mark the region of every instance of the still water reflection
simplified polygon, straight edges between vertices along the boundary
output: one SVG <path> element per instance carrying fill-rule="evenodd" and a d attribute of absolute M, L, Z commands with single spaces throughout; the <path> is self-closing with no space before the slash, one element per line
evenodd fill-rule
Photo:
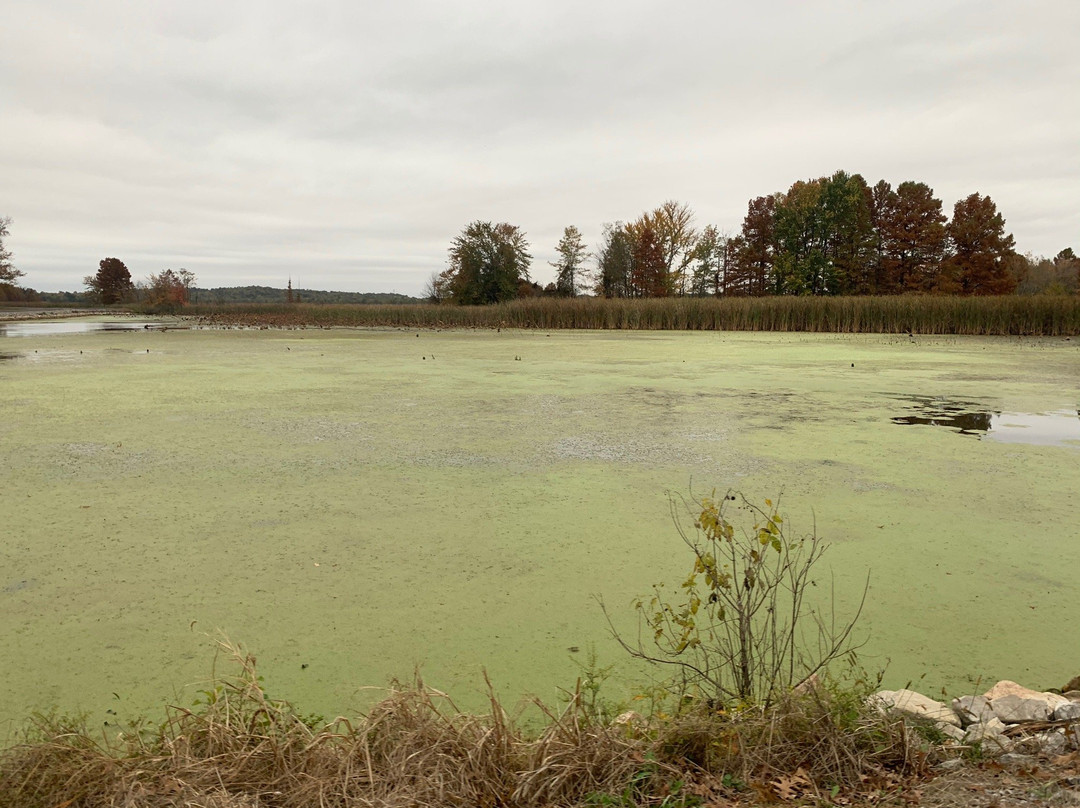
<path fill-rule="evenodd" d="M 0 337 L 20 337 L 83 334 L 98 332 L 164 330 L 167 326 L 161 322 L 129 321 L 91 322 L 67 320 L 68 321 L 28 322 L 18 322 L 0 323 Z"/>
<path fill-rule="evenodd" d="M 892 417 L 893 423 L 904 425 L 919 425 L 949 428 L 957 433 L 1000 442 L 1039 445 L 1080 446 L 1080 410 L 1064 410 L 1036 413 L 999 412 L 976 403 L 939 398 L 910 397 L 908 401 L 908 414 Z"/>

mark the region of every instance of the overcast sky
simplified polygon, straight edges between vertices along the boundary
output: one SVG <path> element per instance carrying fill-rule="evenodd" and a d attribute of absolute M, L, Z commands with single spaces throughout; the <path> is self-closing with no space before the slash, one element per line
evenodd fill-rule
<path fill-rule="evenodd" d="M 287 0 L 5 0 L 0 33 L 0 215 L 14 219 L 7 245 L 32 288 L 76 290 L 104 256 L 121 257 L 137 279 L 166 268 L 188 268 L 203 287 L 258 284 L 339 290 L 420 293 L 427 276 L 444 267 L 449 240 L 472 220 L 507 221 L 524 229 L 532 246 L 534 280 L 550 281 L 553 249 L 566 225 L 576 224 L 594 246 L 604 222 L 630 219 L 670 198 L 690 204 L 698 223 L 737 232 L 749 199 L 840 169 L 894 183 L 912 179 L 929 183 L 950 213 L 956 200 L 976 191 L 994 198 L 1021 251 L 1049 255 L 1080 242 L 1080 4 L 1077 0 L 891 0 L 718 2 L 588 2 Z"/>

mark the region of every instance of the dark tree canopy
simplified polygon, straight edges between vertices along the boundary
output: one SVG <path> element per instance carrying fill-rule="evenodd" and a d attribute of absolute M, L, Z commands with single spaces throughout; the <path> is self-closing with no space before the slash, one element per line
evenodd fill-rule
<path fill-rule="evenodd" d="M 461 304 L 486 304 L 510 300 L 518 295 L 520 281 L 528 281 L 531 260 L 528 243 L 523 232 L 516 226 L 505 223 L 494 224 L 475 220 L 454 239 L 449 250 L 449 264 L 447 277 L 453 300 Z"/>
<path fill-rule="evenodd" d="M 91 295 L 99 302 L 106 305 L 128 301 L 132 296 L 134 289 L 130 272 L 124 263 L 116 258 L 109 257 L 101 260 L 96 275 L 88 276 L 84 279 L 84 283 L 88 288 Z"/>
<path fill-rule="evenodd" d="M 824 255 L 830 267 L 828 292 L 838 294 L 865 293 L 868 284 L 867 270 L 873 254 L 874 236 L 871 212 L 871 192 L 864 178 L 858 174 L 852 175 L 839 170 L 832 177 L 822 180 L 821 202 L 824 233 Z"/>
<path fill-rule="evenodd" d="M 823 294 L 830 289 L 831 268 L 826 258 L 826 226 L 822 201 L 822 180 L 798 181 L 776 203 L 774 221 L 776 248 L 775 264 L 776 290 L 783 294 Z"/>
<path fill-rule="evenodd" d="M 598 295 L 609 298 L 628 297 L 631 292 L 630 272 L 633 261 L 633 244 L 624 224 L 620 222 L 604 224 L 601 244 L 596 256 L 597 265 L 594 290 Z"/>

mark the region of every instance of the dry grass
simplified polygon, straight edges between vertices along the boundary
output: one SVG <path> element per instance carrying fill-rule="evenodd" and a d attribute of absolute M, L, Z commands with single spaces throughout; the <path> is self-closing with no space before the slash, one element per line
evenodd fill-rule
<path fill-rule="evenodd" d="M 724 717 L 695 713 L 664 722 L 656 741 L 665 756 L 689 762 L 714 775 L 730 774 L 758 793 L 766 801 L 810 798 L 827 802 L 838 795 L 877 794 L 900 791 L 916 776 L 927 774 L 927 751 L 902 720 L 867 714 L 855 693 L 838 693 L 820 689 L 791 698 L 768 710 L 750 709 Z"/>
<path fill-rule="evenodd" d="M 240 674 L 221 681 L 198 710 L 173 708 L 160 728 L 135 727 L 119 736 L 96 738 L 82 722 L 38 717 L 20 743 L 0 752 L 0 806 L 7 808 L 134 808 L 138 806 L 184 806 L 188 808 L 344 808 L 348 806 L 507 806 L 650 805 L 663 806 L 724 805 L 759 797 L 776 799 L 897 792 L 924 771 L 924 759 L 901 724 L 838 710 L 831 698 L 814 695 L 791 701 L 767 714 L 746 711 L 734 716 L 696 709 L 675 717 L 603 723 L 586 708 L 579 689 L 559 711 L 535 704 L 545 719 L 541 731 L 528 733 L 516 725 L 493 696 L 487 715 L 462 714 L 447 696 L 417 683 L 395 688 L 365 716 L 353 723 L 342 717 L 323 727 L 310 726 L 288 704 L 268 699 L 258 681 L 252 657 L 236 654 Z"/>
<path fill-rule="evenodd" d="M 1080 335 L 1080 296 L 1053 296 L 950 297 L 946 296 L 839 297 L 785 297 L 754 298 L 574 299 L 535 298 L 488 306 L 425 305 L 201 305 L 187 307 L 185 313 L 212 323 L 254 326 L 319 327 L 493 328 L 663 330 L 803 331 L 808 332 L 1063 336 Z"/>

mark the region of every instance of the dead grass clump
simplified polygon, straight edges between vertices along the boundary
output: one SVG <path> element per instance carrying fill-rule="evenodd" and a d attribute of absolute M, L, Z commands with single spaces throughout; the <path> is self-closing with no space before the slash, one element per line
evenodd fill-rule
<path fill-rule="evenodd" d="M 526 749 L 527 755 L 514 795 L 517 804 L 538 805 L 576 805 L 596 795 L 622 793 L 641 771 L 653 745 L 646 734 L 626 724 L 601 722 L 585 707 L 580 680 L 564 712 L 557 713 L 537 702 L 547 719 L 545 729 Z"/>
<path fill-rule="evenodd" d="M 710 774 L 760 793 L 767 800 L 811 797 L 824 800 L 843 795 L 894 792 L 926 772 L 925 754 L 912 744 L 903 722 L 867 712 L 848 694 L 836 694 L 819 687 L 810 692 L 794 695 L 766 709 L 754 707 L 732 712 L 716 712 L 704 708 L 692 710 L 661 725 L 657 742 L 662 758 L 673 764 L 680 759 Z"/>
<path fill-rule="evenodd" d="M 520 737 L 496 698 L 491 696 L 491 712 L 486 715 L 463 714 L 446 695 L 424 687 L 418 680 L 413 687 L 396 689 L 372 709 L 365 721 L 346 737 L 343 749 L 346 766 L 360 770 L 366 781 L 370 796 L 382 804 L 499 806 L 510 804 L 522 758 Z"/>
<path fill-rule="evenodd" d="M 487 714 L 465 714 L 444 694 L 416 683 L 396 687 L 356 723 L 342 718 L 319 728 L 295 713 L 288 704 L 268 698 L 259 683 L 252 658 L 232 649 L 241 670 L 237 676 L 220 680 L 196 709 L 173 708 L 159 727 L 136 726 L 116 736 L 94 736 L 83 722 L 39 717 L 19 744 L 0 752 L 0 808 L 132 808 L 151 805 L 214 808 L 342 808 L 357 806 L 465 806 L 483 808 L 594 805 L 693 805 L 753 788 L 769 799 L 890 791 L 925 768 L 920 752 L 909 745 L 902 724 L 864 715 L 853 706 L 861 702 L 816 692 L 780 703 L 769 709 L 725 713 L 695 708 L 672 717 L 622 723 L 602 721 L 585 704 L 580 687 L 561 711 L 536 703 L 544 718 L 543 728 L 530 734 L 517 726 L 492 693 Z"/>
<path fill-rule="evenodd" d="M 520 806 L 581 803 L 592 794 L 621 790 L 642 759 L 649 743 L 617 726 L 600 725 L 587 714 L 579 691 L 560 714 L 539 705 L 549 720 L 539 735 L 528 735 L 516 727 L 493 694 L 487 715 L 465 714 L 444 694 L 416 683 L 392 687 L 388 695 L 355 723 L 341 717 L 320 729 L 312 726 L 285 703 L 268 699 L 259 682 L 253 658 L 231 647 L 240 674 L 219 680 L 196 709 L 172 708 L 161 727 L 135 727 L 119 735 L 95 737 L 83 721 L 38 717 L 19 744 L 0 752 L 0 808 L 96 808 L 100 806 L 203 806 L 207 808 L 307 808 L 311 806 Z"/>

